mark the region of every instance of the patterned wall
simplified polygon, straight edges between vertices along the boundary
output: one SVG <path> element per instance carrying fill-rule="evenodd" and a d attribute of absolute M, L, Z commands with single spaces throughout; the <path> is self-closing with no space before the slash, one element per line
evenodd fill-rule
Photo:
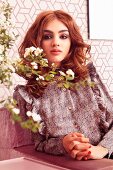
<path fill-rule="evenodd" d="M 87 6 L 87 0 L 36 0 L 8 0 L 8 1 L 13 8 L 13 10 L 12 19 L 15 24 L 16 28 L 16 33 L 20 35 L 19 36 L 15 43 L 15 44 L 10 52 L 10 56 L 14 57 L 18 55 L 17 50 L 18 47 L 21 42 L 23 37 L 24 37 L 26 31 L 29 27 L 37 15 L 40 11 L 52 9 L 53 10 L 57 9 L 61 9 L 66 11 L 72 15 L 76 20 L 77 24 L 80 26 L 83 37 L 86 42 L 90 43 L 92 47 L 91 51 L 94 62 L 99 73 L 111 96 L 113 96 L 113 41 L 95 40 L 89 40 L 88 37 Z M 2 86 L 0 86 L 0 98 L 1 98 L 5 97 L 8 93 L 8 91 Z M 19 83 L 20 84 L 24 83 L 24 80 L 14 75 L 13 77 L 13 81 L 15 85 Z"/>

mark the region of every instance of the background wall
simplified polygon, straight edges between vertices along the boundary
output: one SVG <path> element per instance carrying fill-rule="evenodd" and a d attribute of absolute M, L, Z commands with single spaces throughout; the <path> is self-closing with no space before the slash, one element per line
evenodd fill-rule
<path fill-rule="evenodd" d="M 92 46 L 91 51 L 94 63 L 99 73 L 111 96 L 113 96 L 113 41 L 97 40 L 89 40 L 88 37 L 88 20 L 87 13 L 88 15 L 87 4 L 87 0 L 36 0 L 8 0 L 8 1 L 12 7 L 13 8 L 12 19 L 15 24 L 16 28 L 16 33 L 20 35 L 19 36 L 15 43 L 15 44 L 10 52 L 10 56 L 12 57 L 16 57 L 18 55 L 17 50 L 18 47 L 22 40 L 24 36 L 26 31 L 29 27 L 36 17 L 38 13 L 44 10 L 47 10 L 52 9 L 50 10 L 60 9 L 64 10 L 71 14 L 75 19 L 78 25 L 80 26 L 82 35 L 83 35 L 84 40 Z M 4 98 L 8 93 L 8 92 L 1 84 L 0 89 L 0 98 Z M 14 84 L 23 84 L 24 80 L 14 75 L 13 78 Z"/>

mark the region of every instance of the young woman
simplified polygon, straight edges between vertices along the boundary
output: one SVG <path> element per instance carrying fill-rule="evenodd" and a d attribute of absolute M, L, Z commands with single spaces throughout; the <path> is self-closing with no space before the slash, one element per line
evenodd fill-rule
<path fill-rule="evenodd" d="M 20 110 L 25 113 L 30 108 L 38 114 L 40 114 L 41 120 L 43 124 L 41 131 L 37 133 L 35 144 L 36 150 L 52 154 L 60 155 L 64 154 L 68 154 L 72 157 L 78 160 L 99 159 L 103 159 L 106 155 L 110 156 L 113 151 L 113 129 L 112 125 L 113 121 L 113 102 L 107 91 L 105 87 L 102 83 L 100 79 L 92 62 L 88 61 L 90 49 L 90 46 L 84 42 L 79 29 L 75 22 L 71 16 L 65 12 L 60 10 L 54 11 L 46 11 L 39 14 L 34 22 L 27 32 L 25 37 L 19 49 L 20 57 L 24 57 L 25 49 L 32 46 L 36 47 L 40 47 L 44 50 L 45 56 L 48 60 L 49 64 L 55 63 L 58 69 L 64 72 L 68 69 L 70 69 L 73 71 L 76 78 L 72 82 L 77 83 L 85 79 L 89 82 L 93 82 L 95 86 L 85 86 L 81 85 L 79 89 L 74 91 L 70 89 L 63 89 L 58 87 L 57 83 L 49 85 L 44 89 L 39 88 L 36 84 L 35 78 L 28 79 L 26 86 L 17 86 L 15 90 L 16 97 L 17 101 L 22 101 L 24 98 L 24 103 L 18 103 Z M 40 95 L 38 94 L 40 89 Z"/>

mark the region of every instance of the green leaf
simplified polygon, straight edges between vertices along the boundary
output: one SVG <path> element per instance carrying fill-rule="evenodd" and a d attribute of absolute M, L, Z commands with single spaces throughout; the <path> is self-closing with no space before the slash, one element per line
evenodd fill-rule
<path fill-rule="evenodd" d="M 14 122 L 21 122 L 22 120 L 21 116 L 13 113 L 11 115 L 13 121 L 14 119 Z"/>
<path fill-rule="evenodd" d="M 66 89 L 68 89 L 70 86 L 68 82 L 67 82 L 63 84 Z"/>
<path fill-rule="evenodd" d="M 55 75 L 58 73 L 54 71 L 50 71 L 49 73 Z"/>
<path fill-rule="evenodd" d="M 66 75 L 66 80 L 69 81 L 73 80 L 75 78 L 69 75 Z"/>
<path fill-rule="evenodd" d="M 48 81 L 52 80 L 54 78 L 52 74 L 47 74 L 49 75 L 45 76 L 45 80 Z"/>

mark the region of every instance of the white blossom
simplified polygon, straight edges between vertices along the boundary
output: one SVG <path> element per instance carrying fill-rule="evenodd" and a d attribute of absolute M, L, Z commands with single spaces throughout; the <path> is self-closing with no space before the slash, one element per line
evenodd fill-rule
<path fill-rule="evenodd" d="M 43 60 L 47 63 L 48 63 L 48 59 L 44 58 Z"/>
<path fill-rule="evenodd" d="M 38 69 L 38 66 L 36 62 L 31 62 L 31 66 L 32 65 L 34 69 Z"/>
<path fill-rule="evenodd" d="M 38 69 L 38 65 L 34 65 L 33 67 L 34 69 Z"/>
<path fill-rule="evenodd" d="M 31 111 L 27 111 L 26 114 L 28 117 L 32 116 L 32 112 Z"/>
<path fill-rule="evenodd" d="M 39 79 L 42 80 L 44 80 L 44 77 L 40 75 L 39 74 Z"/>
<path fill-rule="evenodd" d="M 33 120 L 39 122 L 41 121 L 41 118 L 39 114 L 35 113 L 33 113 L 32 116 Z"/>
<path fill-rule="evenodd" d="M 24 58 L 26 58 L 30 53 L 30 49 L 28 48 L 25 49 Z"/>
<path fill-rule="evenodd" d="M 60 75 L 65 76 L 67 75 L 63 72 L 61 71 L 60 71 L 59 70 Z"/>
<path fill-rule="evenodd" d="M 55 63 L 50 64 L 53 66 L 55 66 Z"/>
<path fill-rule="evenodd" d="M 31 65 L 37 65 L 37 63 L 35 62 L 31 62 Z"/>
<path fill-rule="evenodd" d="M 70 69 L 69 68 L 66 72 L 66 74 L 72 76 L 74 79 L 74 72 Z"/>
<path fill-rule="evenodd" d="M 30 52 L 30 48 L 26 48 L 25 50 L 24 57 L 25 58 L 29 55 L 31 51 Z"/>
<path fill-rule="evenodd" d="M 44 77 L 40 75 L 36 78 L 37 82 L 40 78 L 40 80 L 44 80 Z"/>
<path fill-rule="evenodd" d="M 28 55 L 31 55 L 29 54 L 36 50 L 36 48 L 32 46 L 30 48 L 26 48 L 25 51 L 24 55 L 25 59 Z"/>
<path fill-rule="evenodd" d="M 34 52 L 35 55 L 37 56 L 43 52 L 43 49 L 37 48 L 36 49 Z"/>
<path fill-rule="evenodd" d="M 30 49 L 30 52 L 32 52 L 36 50 L 37 49 L 33 46 L 32 46 L 28 49 Z"/>
<path fill-rule="evenodd" d="M 25 50 L 24 57 L 28 57 L 27 56 L 31 54 L 29 53 L 31 53 L 35 52 L 33 53 L 37 56 L 43 52 L 43 49 L 37 48 L 33 46 L 29 47 L 31 48 L 26 48 Z"/>
<path fill-rule="evenodd" d="M 21 111 L 17 108 L 13 108 L 12 111 L 16 114 L 18 115 L 20 112 Z"/>

